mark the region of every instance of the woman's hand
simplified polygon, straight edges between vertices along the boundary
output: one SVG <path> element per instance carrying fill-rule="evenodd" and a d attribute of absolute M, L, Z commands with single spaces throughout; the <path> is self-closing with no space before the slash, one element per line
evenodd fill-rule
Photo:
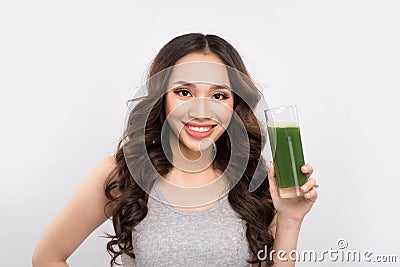
<path fill-rule="evenodd" d="M 268 174 L 270 189 L 271 196 L 276 210 L 277 210 L 277 216 L 286 220 L 297 223 L 301 223 L 304 217 L 309 211 L 311 209 L 317 198 L 317 192 L 314 187 L 316 186 L 316 180 L 310 177 L 313 171 L 312 165 L 306 164 L 301 168 L 303 173 L 307 175 L 308 180 L 301 188 L 304 194 L 303 196 L 290 198 L 281 198 L 278 193 L 275 169 L 273 163 Z"/>

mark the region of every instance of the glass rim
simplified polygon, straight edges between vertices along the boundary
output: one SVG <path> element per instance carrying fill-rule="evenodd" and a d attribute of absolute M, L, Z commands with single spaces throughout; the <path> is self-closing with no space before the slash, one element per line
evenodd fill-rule
<path fill-rule="evenodd" d="M 296 104 L 288 104 L 290 105 L 285 105 L 281 106 L 268 108 L 264 110 L 264 112 L 268 112 L 269 111 L 282 109 L 291 107 L 292 108 L 296 109 L 296 107 L 297 109 Z"/>

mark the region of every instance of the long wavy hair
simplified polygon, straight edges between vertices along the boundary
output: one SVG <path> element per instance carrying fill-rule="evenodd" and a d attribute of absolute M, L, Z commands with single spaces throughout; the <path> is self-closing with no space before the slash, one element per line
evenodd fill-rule
<path fill-rule="evenodd" d="M 276 212 L 270 196 L 266 165 L 261 153 L 262 149 L 262 134 L 257 119 L 252 111 L 260 98 L 259 92 L 251 80 L 248 72 L 240 56 L 233 46 L 223 39 L 214 35 L 205 35 L 198 33 L 191 33 L 176 37 L 163 46 L 152 62 L 148 73 L 147 86 L 148 94 L 143 98 L 131 100 L 140 100 L 129 114 L 125 130 L 119 142 L 115 155 L 116 165 L 110 174 L 105 184 L 105 193 L 112 208 L 112 220 L 115 234 L 106 234 L 111 239 L 107 244 L 107 249 L 111 257 L 110 265 L 118 265 L 117 258 L 124 254 L 135 258 L 132 241 L 132 234 L 136 225 L 146 217 L 148 210 L 147 205 L 149 189 L 157 177 L 166 175 L 173 166 L 167 158 L 167 154 L 171 153 L 170 148 L 161 146 L 161 129 L 166 119 L 164 90 L 166 77 L 159 74 L 170 75 L 165 70 L 175 65 L 178 60 L 184 56 L 194 52 L 211 53 L 218 56 L 227 66 L 231 86 L 241 90 L 240 97 L 233 89 L 234 97 L 234 112 L 238 115 L 232 117 L 230 133 L 236 133 L 236 127 L 243 124 L 248 136 L 235 136 L 235 143 L 240 144 L 240 138 L 247 138 L 251 149 L 239 146 L 231 152 L 232 143 L 226 130 L 216 142 L 217 152 L 213 165 L 215 169 L 226 171 L 226 176 L 232 178 L 233 187 L 228 194 L 228 200 L 233 209 L 238 213 L 245 222 L 246 228 L 246 237 L 253 255 L 247 262 L 261 266 L 261 261 L 257 257 L 257 252 L 265 247 L 272 248 L 274 240 L 270 230 L 270 225 Z M 261 173 L 264 177 L 262 184 L 253 192 L 248 191 L 250 182 L 256 171 L 258 164 L 261 164 Z M 245 79 L 239 75 L 237 71 L 244 74 Z M 266 261 L 266 265 L 272 265 L 272 261 Z M 240 177 L 236 177 L 238 173 L 244 173 Z M 236 172 L 241 168 L 245 172 Z"/>

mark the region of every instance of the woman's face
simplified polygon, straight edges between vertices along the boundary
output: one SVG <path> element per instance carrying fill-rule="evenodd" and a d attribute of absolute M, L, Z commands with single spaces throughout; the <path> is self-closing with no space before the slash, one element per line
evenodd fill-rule
<path fill-rule="evenodd" d="M 170 77 L 169 82 L 169 86 L 165 98 L 167 120 L 175 137 L 179 137 L 179 144 L 182 149 L 192 151 L 200 151 L 208 148 L 218 140 L 228 126 L 232 117 L 234 101 L 234 96 L 230 88 L 229 80 L 227 72 L 223 62 L 220 58 L 211 53 L 191 53 L 178 60 Z"/>

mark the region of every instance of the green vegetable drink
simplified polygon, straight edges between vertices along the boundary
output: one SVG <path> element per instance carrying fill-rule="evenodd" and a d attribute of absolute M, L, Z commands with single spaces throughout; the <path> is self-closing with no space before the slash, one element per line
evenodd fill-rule
<path fill-rule="evenodd" d="M 279 191 L 281 197 L 289 197 L 302 195 L 300 188 L 307 180 L 306 175 L 301 172 L 301 167 L 305 164 L 304 159 L 301 138 L 299 127 L 293 126 L 286 126 L 282 127 L 269 127 L 268 130 L 272 139 L 271 146 L 275 168 Z"/>
<path fill-rule="evenodd" d="M 305 164 L 304 160 L 300 129 L 298 125 L 295 106 L 285 106 L 266 110 L 265 112 L 267 120 L 268 133 L 272 152 L 278 187 L 280 197 L 285 198 L 294 197 L 304 195 L 300 188 L 307 180 L 306 175 L 301 172 L 301 167 Z"/>

